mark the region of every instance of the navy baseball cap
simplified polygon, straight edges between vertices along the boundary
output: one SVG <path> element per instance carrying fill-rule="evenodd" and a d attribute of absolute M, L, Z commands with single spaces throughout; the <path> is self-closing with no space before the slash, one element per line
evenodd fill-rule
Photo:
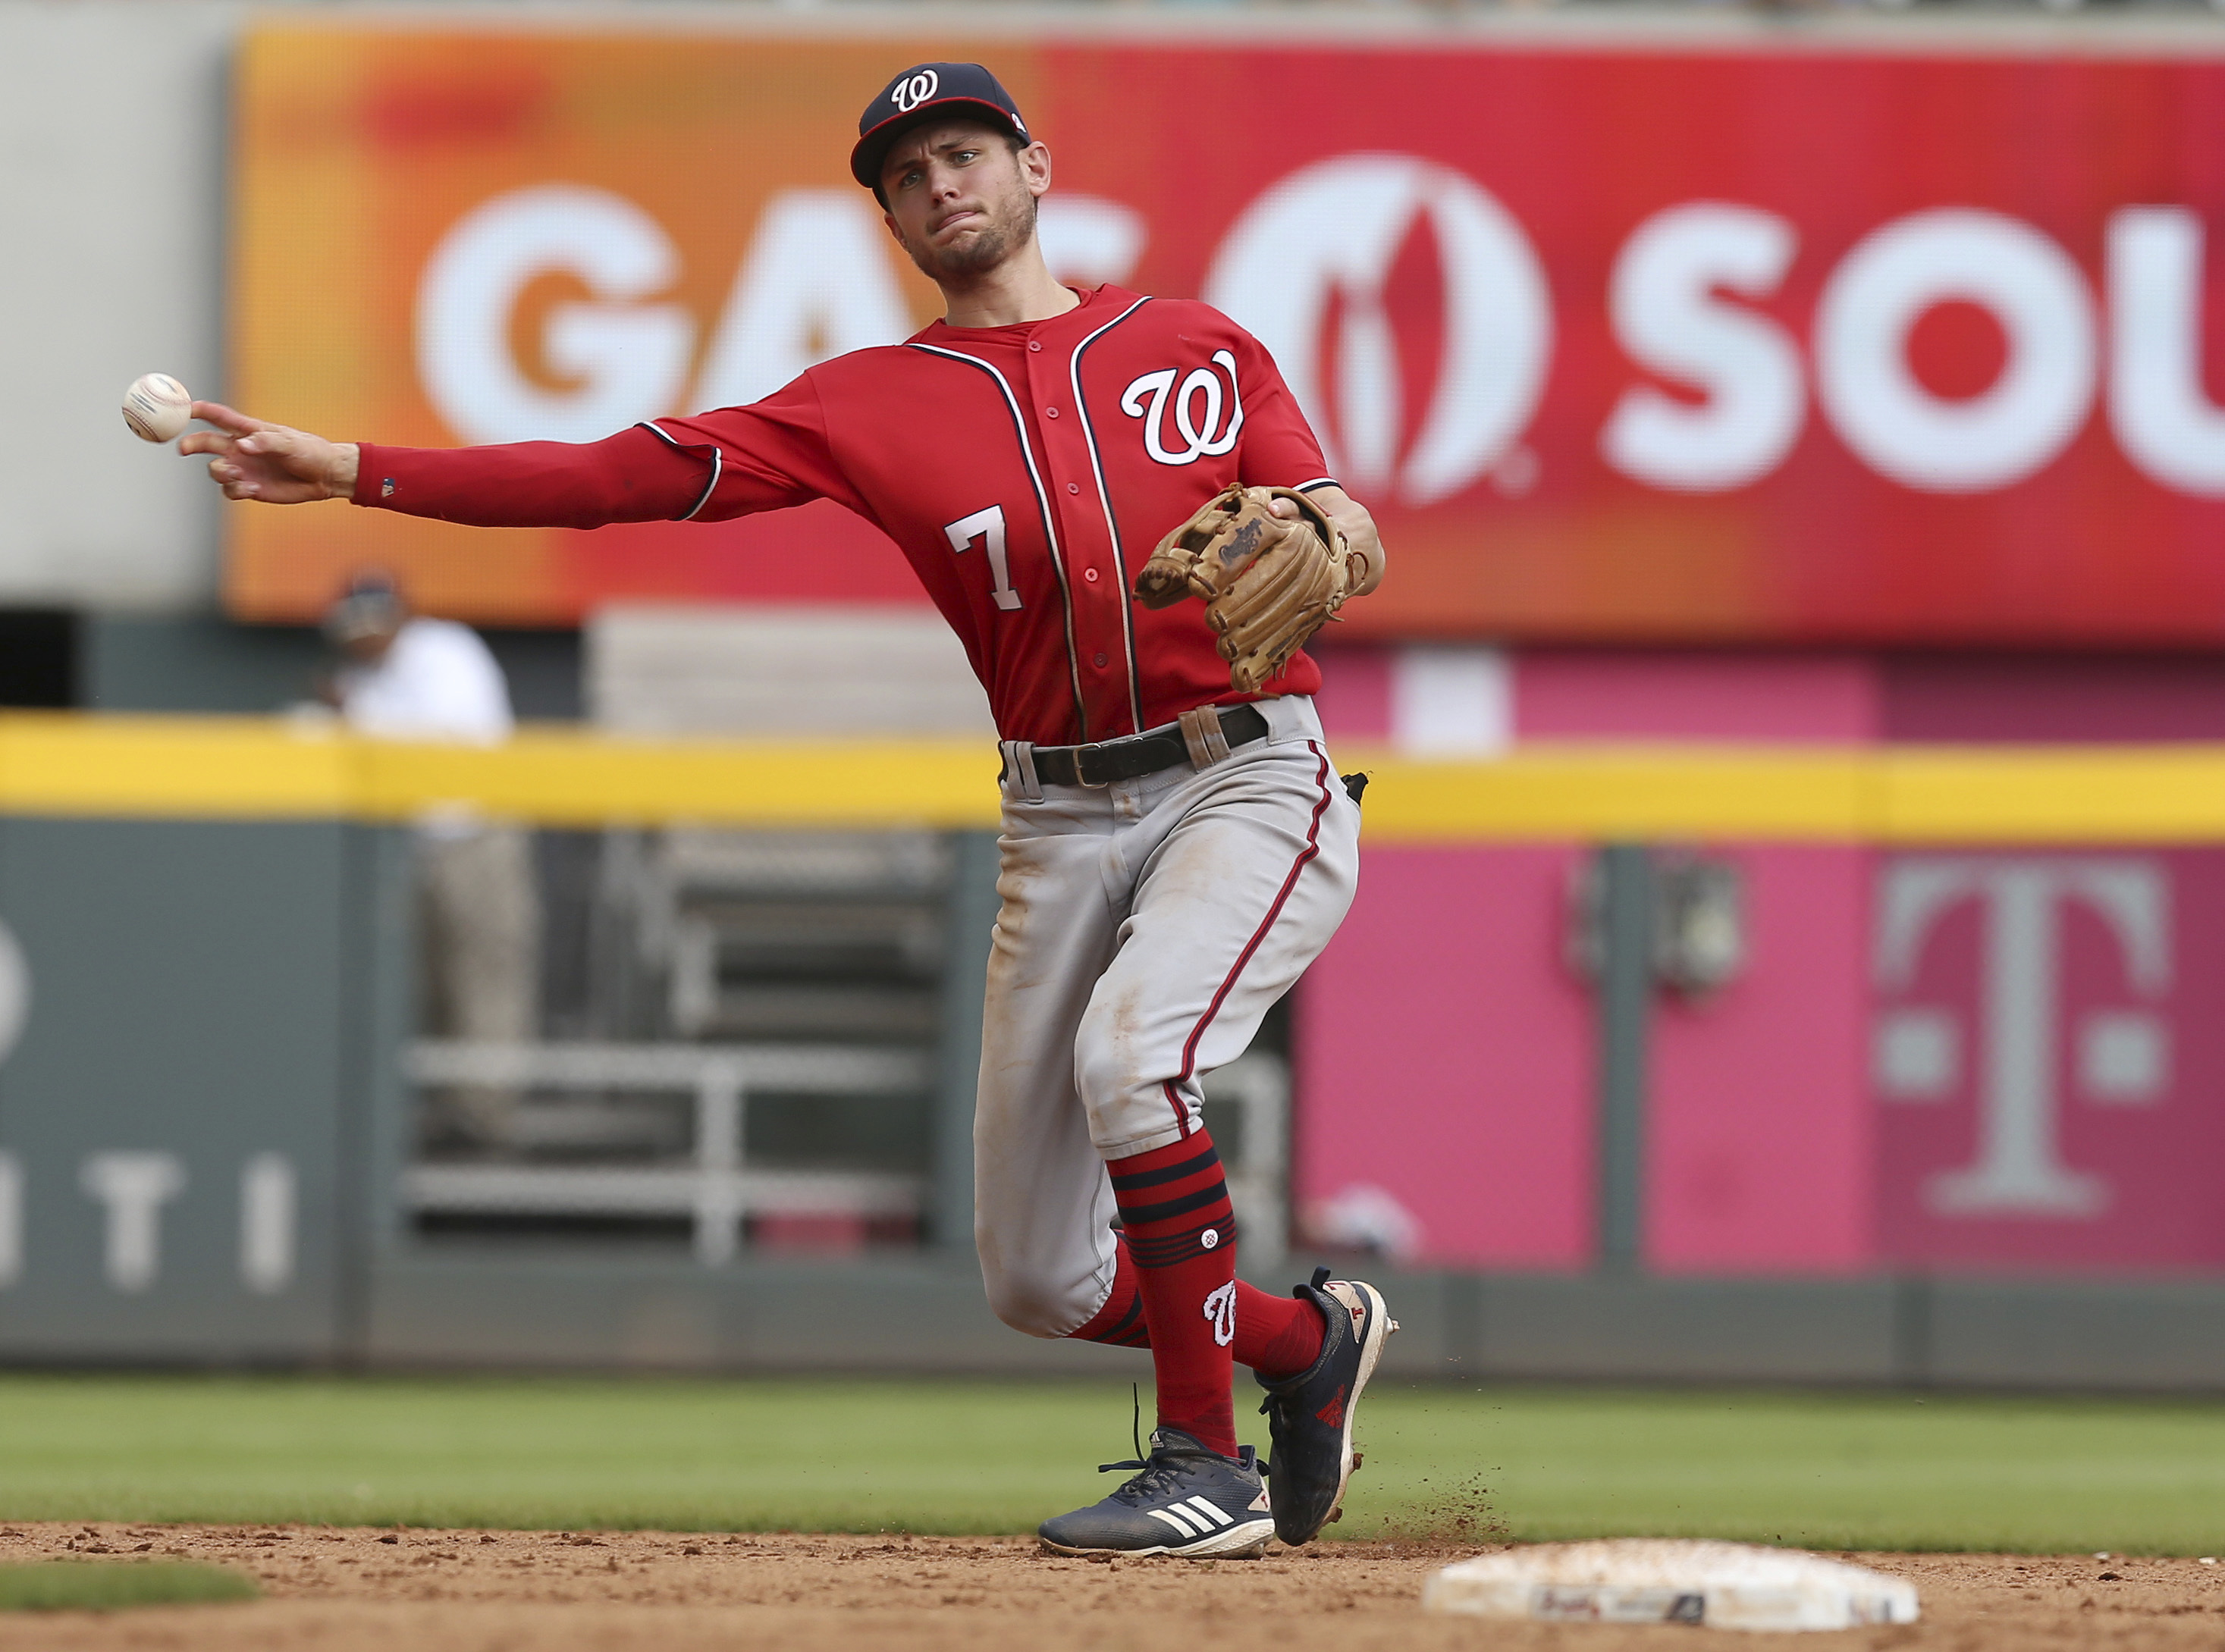
<path fill-rule="evenodd" d="M 860 185 L 878 192 L 882 163 L 888 148 L 903 132 L 930 115 L 968 114 L 985 117 L 990 123 L 1011 131 L 1024 144 L 1030 138 L 1014 100 L 987 68 L 977 63 L 920 63 L 898 73 L 869 104 L 859 119 L 859 137 L 850 159 L 853 175 Z"/>
<path fill-rule="evenodd" d="M 368 570 L 353 575 L 347 588 L 326 612 L 321 627 L 328 641 L 340 646 L 364 637 L 396 633 L 408 617 L 408 606 L 390 576 L 381 570 Z"/>

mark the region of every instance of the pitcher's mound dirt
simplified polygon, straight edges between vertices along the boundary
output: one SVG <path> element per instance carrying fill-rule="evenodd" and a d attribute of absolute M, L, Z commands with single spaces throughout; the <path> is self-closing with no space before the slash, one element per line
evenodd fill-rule
<path fill-rule="evenodd" d="M 1499 1648 L 1610 1652 L 1717 1643 L 1756 1652 L 1778 1643 L 1993 1652 L 1993 1649 L 2119 1647 L 2152 1652 L 2225 1646 L 2225 1569 L 2194 1560 L 1868 1554 L 1846 1556 L 1916 1581 L 1925 1616 L 1920 1624 L 1820 1636 L 1716 1636 L 1702 1630 L 1502 1625 L 1421 1614 L 1418 1594 L 1429 1572 L 1475 1548 L 1324 1542 L 1251 1561 L 1098 1563 L 1042 1555 L 1030 1540 L 883 1537 L 64 1525 L 0 1526 L 0 1558 L 172 1556 L 225 1563 L 257 1577 L 265 1597 L 253 1605 L 0 1617 L 0 1649 L 147 1649 L 149 1652 L 352 1652 L 372 1648 L 426 1652 L 1437 1652 Z"/>

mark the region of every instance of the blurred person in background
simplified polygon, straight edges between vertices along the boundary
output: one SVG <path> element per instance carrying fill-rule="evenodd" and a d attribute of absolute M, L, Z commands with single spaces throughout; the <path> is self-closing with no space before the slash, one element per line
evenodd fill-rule
<path fill-rule="evenodd" d="M 457 805 L 420 817 L 415 834 L 423 1029 L 435 1036 L 483 1042 L 523 1043 L 536 1036 L 541 915 L 530 835 L 524 828 L 492 823 Z M 326 684 L 326 697 L 352 731 L 372 738 L 495 745 L 509 738 L 515 725 L 505 678 L 485 641 L 467 625 L 414 613 L 390 577 L 375 573 L 358 575 L 326 615 L 323 632 L 340 659 Z M 517 1092 L 507 1086 L 474 1086 L 434 1092 L 423 1124 L 426 1146 L 452 1150 L 488 1152 L 509 1144 L 517 1104 Z"/>

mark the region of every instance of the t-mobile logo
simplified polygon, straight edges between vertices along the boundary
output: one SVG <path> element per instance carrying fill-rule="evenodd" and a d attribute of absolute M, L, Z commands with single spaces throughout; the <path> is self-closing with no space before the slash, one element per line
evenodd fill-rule
<path fill-rule="evenodd" d="M 1876 1074 L 1880 1093 L 1897 1103 L 1943 1103 L 1962 1088 L 1965 1047 L 1982 1052 L 1975 1086 L 1978 1123 L 1973 1162 L 1931 1178 L 1924 1201 L 1939 1216 L 2096 1216 L 2108 1206 L 2113 1190 L 2102 1178 L 2066 1166 L 2059 1148 L 2064 916 L 2075 906 L 2097 917 L 2115 944 L 2128 997 L 2158 1005 L 2172 984 L 2169 877 L 2157 861 L 2120 858 L 1905 858 L 1887 864 L 1880 896 L 1876 983 L 1888 995 L 1911 991 L 1927 947 L 1944 918 L 1968 902 L 1978 902 L 1981 922 L 1972 1028 L 1955 1009 L 1904 1003 L 1885 1011 L 1877 1027 Z M 2074 1027 L 2069 1089 L 2078 1099 L 2098 1105 L 2139 1106 L 2158 1103 L 2169 1086 L 2169 1026 L 2155 1008 L 2093 1010 Z"/>

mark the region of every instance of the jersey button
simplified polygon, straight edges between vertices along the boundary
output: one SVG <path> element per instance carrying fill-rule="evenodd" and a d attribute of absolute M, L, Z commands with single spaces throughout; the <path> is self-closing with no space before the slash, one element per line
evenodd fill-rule
<path fill-rule="evenodd" d="M 1095 666 L 1100 668 L 1105 668 L 1107 663 L 1107 655 L 1100 651 L 1093 656 Z"/>
<path fill-rule="evenodd" d="M 1040 351 L 1043 347 L 1039 340 L 1030 340 L 1028 345 L 1028 349 L 1031 351 Z"/>
<path fill-rule="evenodd" d="M 1045 415 L 1049 418 L 1055 419 L 1059 416 L 1059 409 L 1055 407 L 1049 407 L 1045 409 Z"/>
<path fill-rule="evenodd" d="M 1100 577 L 1097 570 L 1093 567 L 1085 569 L 1084 575 L 1086 581 L 1092 583 L 1096 583 Z"/>
<path fill-rule="evenodd" d="M 1070 482 L 1067 484 L 1067 491 L 1071 494 L 1078 494 L 1080 490 L 1077 483 Z"/>

